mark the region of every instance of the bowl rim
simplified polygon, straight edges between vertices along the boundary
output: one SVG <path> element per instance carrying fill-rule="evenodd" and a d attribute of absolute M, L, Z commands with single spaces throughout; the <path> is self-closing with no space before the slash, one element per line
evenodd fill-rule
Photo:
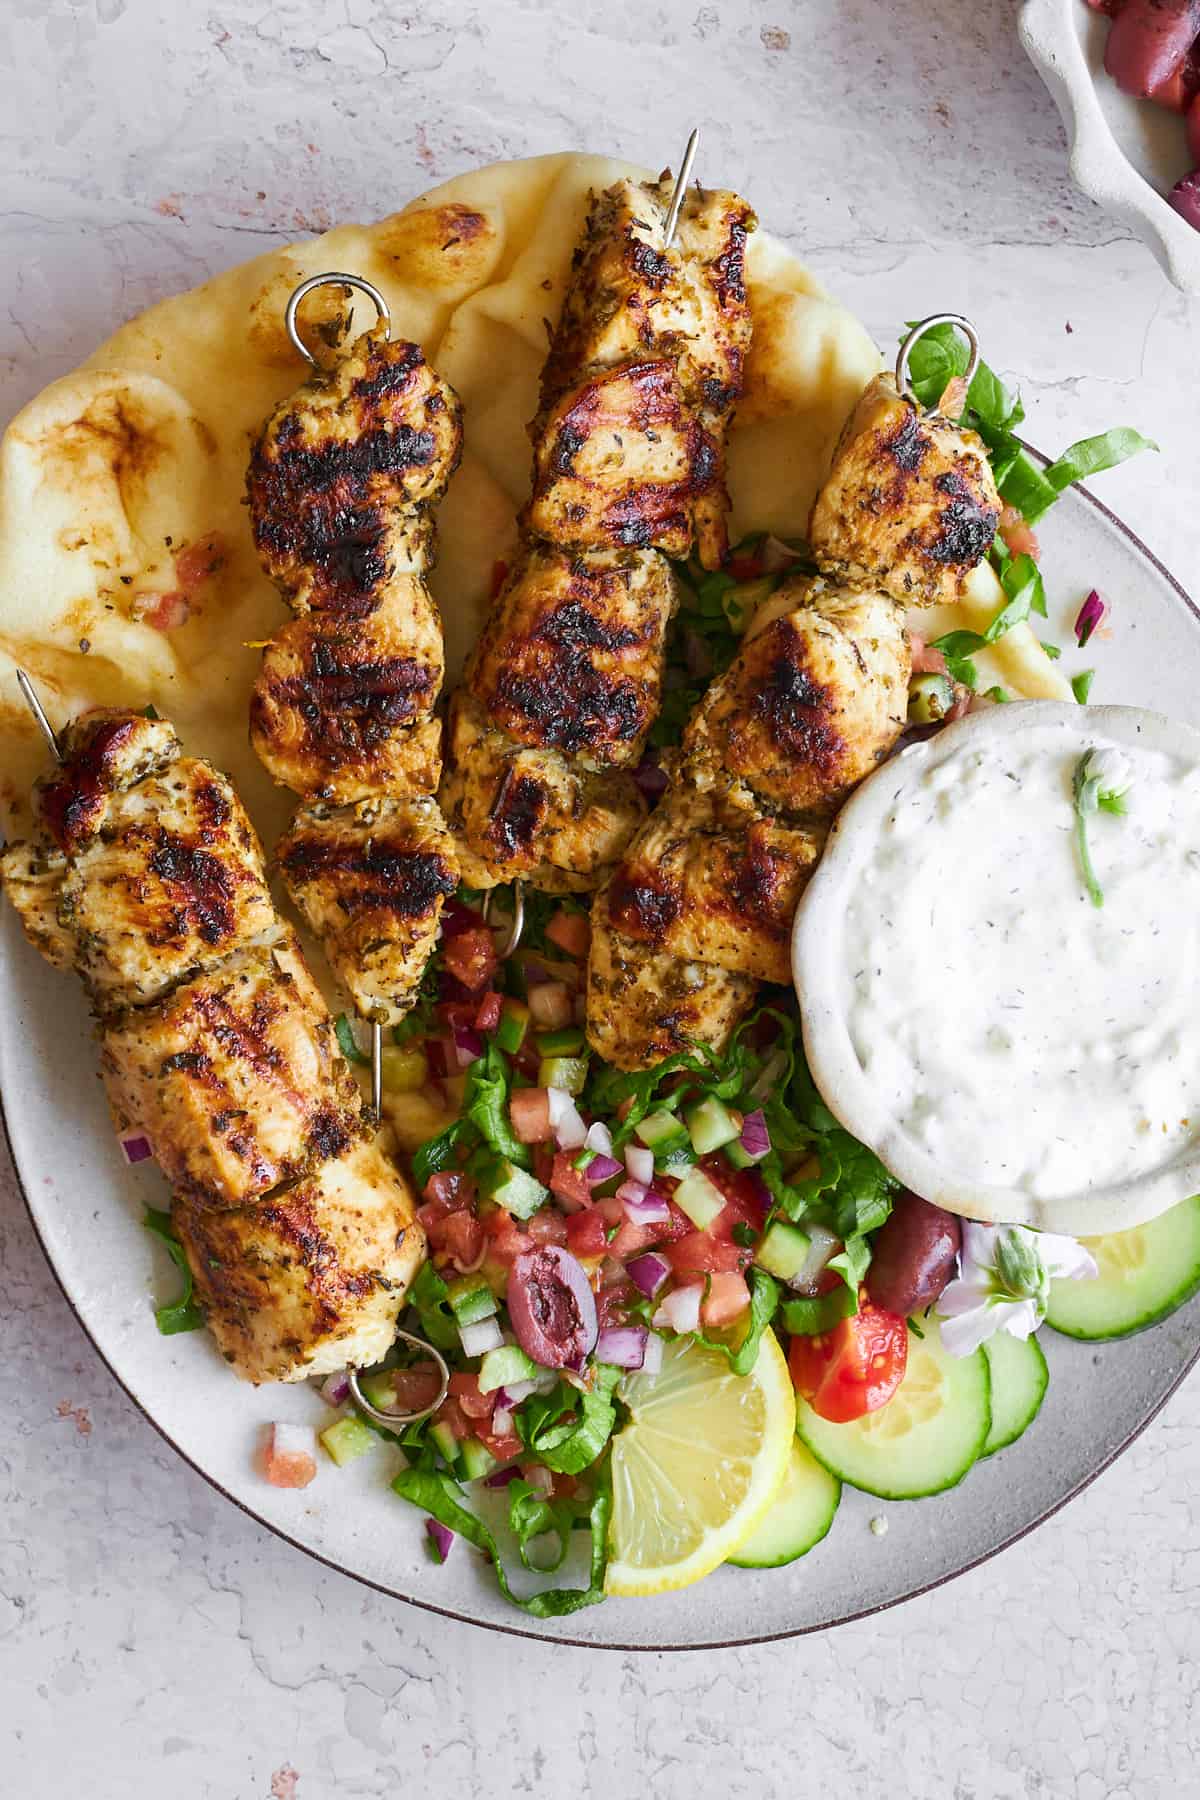
<path fill-rule="evenodd" d="M 1058 107 L 1069 141 L 1069 171 L 1077 186 L 1099 206 L 1129 226 L 1147 243 L 1174 285 L 1188 294 L 1200 294 L 1200 235 L 1136 169 L 1119 146 L 1106 119 L 1071 14 L 1084 0 L 1025 0 L 1017 23 L 1020 41 Z"/>

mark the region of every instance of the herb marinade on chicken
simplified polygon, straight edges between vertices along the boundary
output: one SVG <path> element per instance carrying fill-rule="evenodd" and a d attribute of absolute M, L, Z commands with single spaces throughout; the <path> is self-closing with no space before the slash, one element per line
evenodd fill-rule
<path fill-rule="evenodd" d="M 252 745 L 273 778 L 305 799 L 276 851 L 283 883 L 362 1017 L 391 1026 L 411 1008 L 436 941 L 442 906 L 460 878 L 453 841 L 434 797 L 441 774 L 441 723 L 435 712 L 445 670 L 441 618 L 424 576 L 435 550 L 434 509 L 462 456 L 462 424 L 459 400 L 411 342 L 392 341 L 376 326 L 277 408 L 253 448 L 246 487 L 259 558 L 296 615 L 267 645 L 250 708 Z"/>
<path fill-rule="evenodd" d="M 0 855 L 0 879 L 32 942 L 53 965 L 80 973 L 96 1012 L 102 1074 L 119 1133 L 145 1137 L 173 1188 L 172 1216 L 217 1345 L 239 1374 L 251 1380 L 295 1380 L 381 1359 L 391 1342 L 404 1293 L 425 1252 L 413 1193 L 369 1138 L 357 1083 L 339 1050 L 331 1017 L 293 933 L 278 916 L 268 893 L 262 848 L 231 784 L 208 763 L 184 756 L 172 725 L 137 713 L 102 708 L 73 720 L 60 735 L 63 763 L 34 788 L 35 835 Z"/>
<path fill-rule="evenodd" d="M 666 212 L 673 185 L 667 175 L 655 184 L 623 180 L 594 196 L 542 377 L 538 411 L 530 429 L 534 447 L 532 492 L 521 519 L 521 545 L 450 707 L 442 805 L 459 839 L 463 878 L 478 888 L 518 879 L 549 892 L 588 892 L 611 870 L 645 817 L 646 803 L 633 777 L 660 706 L 667 632 L 679 598 L 669 559 L 697 554 L 706 568 L 718 567 L 726 552 L 725 437 L 742 385 L 751 324 L 744 283 L 744 245 L 755 220 L 745 202 L 731 192 L 693 188 L 685 199 L 674 243 L 666 243 Z"/>
<path fill-rule="evenodd" d="M 595 899 L 588 983 L 588 1039 L 600 1056 L 624 1069 L 644 1068 L 698 1039 L 719 1050 L 755 1000 L 759 982 L 790 983 L 790 929 L 795 910 L 822 850 L 830 819 L 855 785 L 888 756 L 905 726 L 911 660 L 903 607 L 954 600 L 992 542 L 1000 512 L 994 481 L 981 441 L 938 413 L 924 412 L 898 391 L 891 376 L 872 380 L 846 426 L 812 513 L 809 544 L 822 576 L 792 578 L 761 604 L 729 669 L 712 683 L 687 725 L 667 792 Z"/>

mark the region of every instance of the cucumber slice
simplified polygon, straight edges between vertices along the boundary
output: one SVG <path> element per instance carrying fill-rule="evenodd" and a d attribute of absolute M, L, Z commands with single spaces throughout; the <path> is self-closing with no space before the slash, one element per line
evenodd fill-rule
<path fill-rule="evenodd" d="M 812 1241 L 804 1232 L 782 1220 L 776 1220 L 769 1226 L 756 1251 L 754 1259 L 757 1264 L 786 1283 L 797 1275 L 807 1261 Z"/>
<path fill-rule="evenodd" d="M 728 1559 L 734 1566 L 748 1568 L 771 1568 L 785 1565 L 808 1553 L 828 1532 L 840 1501 L 841 1483 L 796 1438 L 782 1486 L 768 1513 L 735 1556 Z"/>
<path fill-rule="evenodd" d="M 692 1169 L 679 1184 L 673 1197 L 675 1202 L 697 1228 L 702 1231 L 707 1229 L 725 1208 L 726 1202 L 724 1194 L 699 1167 Z"/>
<path fill-rule="evenodd" d="M 1052 1280 L 1045 1321 L 1063 1335 L 1090 1341 L 1112 1339 L 1130 1335 L 1164 1319 L 1200 1288 L 1200 1196 L 1185 1200 L 1152 1221 L 1128 1231 L 1082 1239 L 1100 1266 L 1097 1279 Z"/>
<path fill-rule="evenodd" d="M 983 1345 L 991 1379 L 991 1427 L 981 1455 L 989 1456 L 1012 1443 L 1030 1426 L 1040 1409 L 1048 1384 L 1048 1370 L 1043 1352 L 1034 1335 L 1022 1341 L 1001 1330 Z"/>
<path fill-rule="evenodd" d="M 686 1125 L 692 1146 L 698 1156 L 708 1154 L 739 1137 L 741 1127 L 720 1100 L 714 1097 L 698 1103 L 686 1113 Z"/>
<path fill-rule="evenodd" d="M 938 1323 L 930 1317 L 921 1340 L 910 1335 L 905 1377 L 891 1401 L 878 1411 L 847 1424 L 833 1424 L 819 1417 L 803 1399 L 798 1399 L 797 1429 L 804 1442 L 831 1473 L 853 1486 L 884 1499 L 913 1499 L 942 1491 L 959 1483 L 982 1452 L 991 1426 L 989 1369 L 982 1349 L 965 1358 L 953 1358 L 943 1347 Z"/>

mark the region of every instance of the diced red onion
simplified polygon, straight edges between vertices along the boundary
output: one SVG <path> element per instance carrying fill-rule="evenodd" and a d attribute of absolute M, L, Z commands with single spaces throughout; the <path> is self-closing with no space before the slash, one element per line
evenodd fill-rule
<path fill-rule="evenodd" d="M 641 1372 L 648 1375 L 659 1374 L 663 1364 L 664 1339 L 656 1333 L 648 1331 Z"/>
<path fill-rule="evenodd" d="M 530 1379 L 503 1385 L 496 1393 L 496 1406 L 509 1412 L 535 1392 L 538 1384 L 535 1380 Z"/>
<path fill-rule="evenodd" d="M 491 1429 L 497 1436 L 505 1436 L 511 1433 L 513 1426 L 513 1413 L 508 1408 L 497 1405 L 493 1411 Z"/>
<path fill-rule="evenodd" d="M 746 1154 L 757 1159 L 767 1154 L 771 1148 L 770 1138 L 763 1111 L 759 1109 L 745 1115 L 740 1136 L 741 1147 Z"/>
<path fill-rule="evenodd" d="M 468 1325 L 459 1327 L 459 1335 L 464 1354 L 469 1357 L 481 1356 L 502 1344 L 503 1338 L 498 1319 L 495 1315 Z"/>
<path fill-rule="evenodd" d="M 453 1029 L 453 1038 L 456 1061 L 460 1070 L 464 1069 L 483 1055 L 484 1047 L 482 1037 L 473 1028 L 456 1025 Z"/>
<path fill-rule="evenodd" d="M 759 1102 L 769 1097 L 788 1063 L 788 1053 L 782 1049 L 774 1052 L 768 1057 L 750 1091 L 753 1099 Z"/>
<path fill-rule="evenodd" d="M 587 1165 L 584 1171 L 585 1177 L 589 1184 L 595 1186 L 624 1173 L 624 1166 L 613 1157 L 598 1152 Z"/>
<path fill-rule="evenodd" d="M 664 1198 L 639 1182 L 627 1180 L 616 1191 L 616 1197 L 621 1203 L 627 1219 L 633 1224 L 650 1225 L 667 1222 L 670 1218 L 669 1206 Z"/>
<path fill-rule="evenodd" d="M 826 1227 L 818 1223 L 806 1224 L 804 1228 L 810 1239 L 810 1248 L 804 1264 L 787 1285 L 796 1292 L 815 1297 L 817 1280 L 831 1258 L 841 1248 L 841 1240 Z"/>
<path fill-rule="evenodd" d="M 1200 229 L 1200 168 L 1193 171 L 1178 182 L 1167 195 L 1168 204 L 1194 228 Z"/>
<path fill-rule="evenodd" d="M 671 1273 L 671 1267 L 665 1258 L 651 1251 L 631 1261 L 626 1267 L 626 1272 L 646 1298 L 654 1298 Z"/>
<path fill-rule="evenodd" d="M 585 1145 L 587 1128 L 571 1096 L 562 1089 L 551 1088 L 547 1090 L 550 1121 L 558 1147 L 564 1151 L 580 1149 Z"/>
<path fill-rule="evenodd" d="M 458 900 L 452 898 L 444 902 L 440 918 L 442 939 L 449 940 L 469 930 L 479 929 L 485 922 L 481 914 Z"/>
<path fill-rule="evenodd" d="M 625 1369 L 634 1370 L 642 1368 L 643 1364 L 648 1333 L 644 1326 L 613 1326 L 602 1331 L 598 1338 L 594 1354 L 597 1361 Z"/>
<path fill-rule="evenodd" d="M 319 1391 L 323 1399 L 332 1407 L 339 1407 L 344 1403 L 350 1393 L 348 1371 L 343 1370 L 329 1375 L 321 1385 Z"/>
<path fill-rule="evenodd" d="M 632 1179 L 648 1187 L 652 1185 L 654 1174 L 654 1157 L 653 1150 L 630 1142 L 625 1151 L 625 1165 Z"/>
<path fill-rule="evenodd" d="M 557 979 L 540 961 L 532 957 L 523 963 L 523 973 L 527 988 L 542 985 Z"/>
<path fill-rule="evenodd" d="M 608 1127 L 601 1121 L 595 1121 L 589 1126 L 585 1142 L 587 1148 L 599 1154 L 611 1156 L 613 1147 L 611 1133 Z"/>
<path fill-rule="evenodd" d="M 553 1490 L 553 1474 L 548 1468 L 539 1463 L 531 1463 L 525 1465 L 521 1471 L 523 1477 L 529 1485 L 544 1494 L 549 1495 Z"/>
<path fill-rule="evenodd" d="M 519 1469 L 514 1463 L 491 1473 L 484 1480 L 484 1486 L 494 1489 L 505 1487 L 521 1477 Z"/>
<path fill-rule="evenodd" d="M 455 1540 L 455 1534 L 447 1527 L 435 1519 L 430 1518 L 426 1520 L 426 1531 L 437 1547 L 441 1561 L 445 1562 Z"/>
<path fill-rule="evenodd" d="M 153 1152 L 148 1138 L 139 1134 L 120 1139 L 120 1146 L 127 1164 L 134 1165 L 153 1157 Z"/>
<path fill-rule="evenodd" d="M 1108 609 L 1107 604 L 1097 589 L 1093 589 L 1088 594 L 1080 609 L 1074 624 L 1074 631 L 1079 647 L 1084 647 L 1105 616 Z"/>
<path fill-rule="evenodd" d="M 658 763 L 645 758 L 633 772 L 633 779 L 644 797 L 652 802 L 661 797 L 669 784 L 667 773 Z"/>
<path fill-rule="evenodd" d="M 655 1327 L 667 1327 L 681 1334 L 693 1332 L 700 1328 L 700 1308 L 704 1290 L 702 1285 L 695 1283 L 673 1289 L 664 1298 L 652 1320 Z"/>

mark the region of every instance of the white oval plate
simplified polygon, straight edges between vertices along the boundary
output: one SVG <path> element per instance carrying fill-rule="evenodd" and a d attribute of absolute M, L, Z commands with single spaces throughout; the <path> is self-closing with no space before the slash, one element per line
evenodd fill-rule
<path fill-rule="evenodd" d="M 691 1590 L 652 1601 L 613 1600 L 560 1621 L 534 1622 L 504 1605 L 479 1558 L 459 1541 L 444 1568 L 426 1559 L 421 1515 L 389 1492 L 392 1450 L 382 1445 L 343 1472 L 327 1464 L 305 1492 L 274 1490 L 255 1471 L 255 1453 L 264 1424 L 275 1418 L 321 1424 L 329 1412 L 310 1389 L 252 1389 L 234 1379 L 202 1332 L 162 1339 L 155 1328 L 151 1304 L 174 1293 L 176 1276 L 139 1222 L 144 1203 L 165 1205 L 165 1186 L 151 1167 L 125 1168 L 109 1124 L 79 985 L 50 970 L 24 940 L 7 906 L 0 931 L 0 1084 L 6 1128 L 32 1219 L 66 1296 L 109 1369 L 170 1443 L 218 1489 L 286 1540 L 386 1594 L 480 1625 L 583 1645 L 659 1650 L 762 1641 L 818 1629 L 894 1604 L 971 1567 L 1035 1526 L 1104 1468 L 1153 1416 L 1200 1354 L 1200 1296 L 1154 1330 L 1120 1344 L 1089 1346 L 1042 1334 L 1052 1374 L 1043 1412 L 1024 1438 L 996 1458 L 977 1465 L 957 1490 L 912 1504 L 883 1503 L 847 1489 L 830 1535 L 801 1562 L 776 1572 L 723 1569 Z M 1200 616 L 1182 590 L 1125 527 L 1089 496 L 1073 492 L 1061 501 L 1042 529 L 1043 565 L 1053 612 L 1046 634 L 1064 646 L 1064 667 L 1097 665 L 1096 699 L 1128 701 L 1196 721 L 1200 678 Z M 1078 602 L 1093 584 L 1111 599 L 1111 639 L 1066 655 Z M 874 1536 L 868 1522 L 884 1512 L 887 1536 Z"/>

